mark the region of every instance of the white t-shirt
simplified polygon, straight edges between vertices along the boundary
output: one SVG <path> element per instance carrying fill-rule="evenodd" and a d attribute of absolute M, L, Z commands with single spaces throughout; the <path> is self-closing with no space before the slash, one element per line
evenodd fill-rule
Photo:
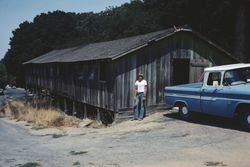
<path fill-rule="evenodd" d="M 137 87 L 137 92 L 140 93 L 145 91 L 145 86 L 147 85 L 147 81 L 146 80 L 142 80 L 140 83 L 138 80 L 135 82 L 135 86 Z"/>

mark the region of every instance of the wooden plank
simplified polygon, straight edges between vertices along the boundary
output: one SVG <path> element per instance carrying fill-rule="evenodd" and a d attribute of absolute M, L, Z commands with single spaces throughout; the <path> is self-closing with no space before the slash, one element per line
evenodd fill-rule
<path fill-rule="evenodd" d="M 84 119 L 88 118 L 87 117 L 87 107 L 86 103 L 82 104 L 84 105 Z"/>

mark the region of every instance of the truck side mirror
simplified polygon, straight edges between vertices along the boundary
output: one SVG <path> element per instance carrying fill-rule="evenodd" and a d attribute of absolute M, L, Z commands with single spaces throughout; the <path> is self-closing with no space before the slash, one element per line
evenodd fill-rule
<path fill-rule="evenodd" d="M 213 81 L 213 87 L 217 88 L 219 86 L 219 82 L 217 81 Z"/>

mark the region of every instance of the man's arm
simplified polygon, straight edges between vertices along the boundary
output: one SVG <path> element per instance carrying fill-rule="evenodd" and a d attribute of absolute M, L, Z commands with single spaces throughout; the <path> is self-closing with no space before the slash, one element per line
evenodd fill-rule
<path fill-rule="evenodd" d="M 144 88 L 144 95 L 146 98 L 147 94 L 147 85 L 145 85 Z"/>
<path fill-rule="evenodd" d="M 138 87 L 136 85 L 134 91 L 135 95 L 136 95 L 138 91 Z"/>

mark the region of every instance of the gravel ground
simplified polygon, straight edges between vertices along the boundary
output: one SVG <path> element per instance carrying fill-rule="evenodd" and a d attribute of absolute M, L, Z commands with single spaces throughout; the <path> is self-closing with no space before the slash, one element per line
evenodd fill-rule
<path fill-rule="evenodd" d="M 237 121 L 214 117 L 197 115 L 191 122 L 182 121 L 177 119 L 177 115 L 175 111 L 165 111 L 153 114 L 147 117 L 142 121 L 128 121 L 113 125 L 106 128 L 69 128 L 51 129 L 33 130 L 31 126 L 24 122 L 17 122 L 3 118 L 0 119 L 0 166 L 20 166 L 25 165 L 36 166 L 36 164 L 46 167 L 56 166 L 61 167 L 80 166 L 117 167 L 130 166 L 145 167 L 149 166 L 158 167 L 158 166 L 179 167 L 225 166 L 238 167 L 249 167 L 250 161 L 250 133 L 240 131 Z"/>

